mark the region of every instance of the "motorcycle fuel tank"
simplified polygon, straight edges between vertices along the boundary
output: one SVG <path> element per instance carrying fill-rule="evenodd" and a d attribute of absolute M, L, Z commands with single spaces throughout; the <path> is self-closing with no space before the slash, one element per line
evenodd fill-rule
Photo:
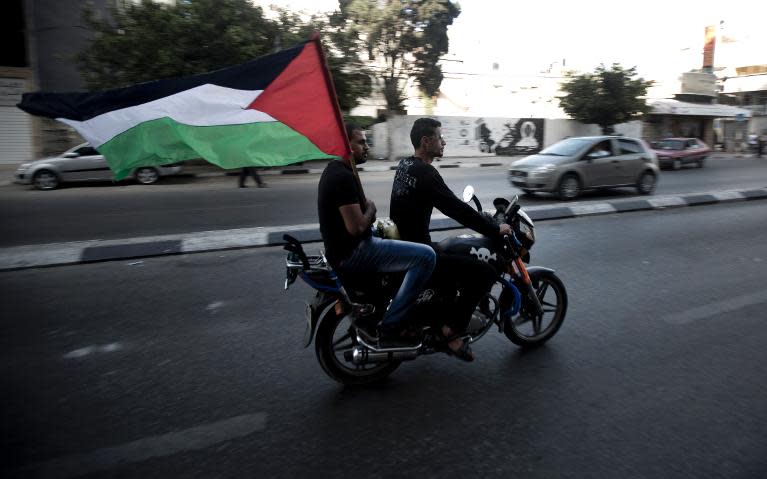
<path fill-rule="evenodd" d="M 469 235 L 467 234 L 444 239 L 437 244 L 437 248 L 444 253 L 458 255 L 471 256 L 477 259 L 488 263 L 499 270 L 503 267 L 503 258 L 496 252 L 497 244 L 491 239 L 481 235 Z"/>

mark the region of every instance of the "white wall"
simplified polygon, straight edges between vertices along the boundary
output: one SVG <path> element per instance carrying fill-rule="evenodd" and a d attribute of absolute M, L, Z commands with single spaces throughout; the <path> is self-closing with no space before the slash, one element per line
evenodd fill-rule
<path fill-rule="evenodd" d="M 502 134 L 502 124 L 518 120 L 513 118 L 447 117 L 433 117 L 443 123 L 443 136 L 447 144 L 445 148 L 445 157 L 495 157 L 495 153 L 482 153 L 479 149 L 479 141 L 474 133 L 479 123 L 483 120 L 492 131 L 494 139 Z M 370 155 L 374 159 L 381 158 L 394 160 L 413 155 L 413 149 L 409 136 L 413 123 L 421 116 L 409 115 L 407 116 L 393 116 L 387 122 L 376 124 L 371 128 L 372 145 Z M 566 137 L 573 136 L 582 136 L 601 135 L 601 129 L 596 125 L 587 125 L 573 120 L 561 119 L 544 119 L 543 144 L 542 149 Z M 642 137 L 642 124 L 639 120 L 614 126 L 617 134 L 638 138 Z"/>
<path fill-rule="evenodd" d="M 597 136 L 602 134 L 601 128 L 597 125 L 585 124 L 573 120 L 561 119 L 546 119 L 544 127 L 544 146 L 546 147 L 566 137 L 575 136 Z M 616 134 L 637 138 L 642 138 L 642 121 L 633 121 L 624 124 L 614 125 Z"/>

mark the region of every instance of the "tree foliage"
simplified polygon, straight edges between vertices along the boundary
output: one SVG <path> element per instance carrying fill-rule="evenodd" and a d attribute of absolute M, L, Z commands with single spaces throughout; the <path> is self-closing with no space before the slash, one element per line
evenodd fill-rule
<path fill-rule="evenodd" d="M 624 69 L 618 64 L 613 64 L 609 70 L 604 65 L 600 65 L 594 72 L 578 75 L 571 73 L 567 75 L 567 80 L 560 86 L 564 96 L 559 97 L 560 105 L 566 113 L 576 120 L 584 123 L 599 125 L 604 133 L 608 134 L 613 132 L 613 125 L 623 123 L 642 116 L 649 111 L 649 107 L 646 103 L 645 98 L 648 88 L 654 83 L 641 78 L 634 78 L 636 74 L 636 68 Z"/>
<path fill-rule="evenodd" d="M 369 60 L 376 61 L 376 77 L 390 111 L 402 111 L 409 82 L 414 80 L 424 94 L 432 96 L 438 92 L 443 78 L 443 73 L 438 61 L 448 50 L 447 28 L 460 13 L 460 7 L 449 0 L 339 0 L 340 10 L 336 15 L 334 21 L 345 26 L 344 30 L 359 33 Z"/>
<path fill-rule="evenodd" d="M 262 9 L 245 0 L 186 0 L 170 5 L 143 0 L 139 3 L 125 2 L 124 8 L 114 9 L 110 19 L 100 18 L 90 9 L 83 11 L 86 24 L 96 33 L 93 41 L 78 57 L 78 64 L 88 87 L 92 89 L 114 88 L 151 80 L 197 74 L 238 64 L 306 40 L 312 31 L 320 31 L 342 110 L 347 111 L 354 107 L 371 92 L 370 74 L 362 65 L 353 47 L 357 41 L 356 33 L 343 31 L 331 25 L 328 18 L 317 16 L 305 21 L 297 15 L 284 11 L 274 20 L 265 17 Z"/>

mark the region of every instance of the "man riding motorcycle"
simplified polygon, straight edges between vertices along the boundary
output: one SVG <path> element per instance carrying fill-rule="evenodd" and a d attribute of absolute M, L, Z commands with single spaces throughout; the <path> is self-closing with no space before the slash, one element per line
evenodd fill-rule
<path fill-rule="evenodd" d="M 430 218 L 434 207 L 464 226 L 489 237 L 510 234 L 512 230 L 508 224 L 497 225 L 488 221 L 479 213 L 455 196 L 447 186 L 439 173 L 431 164 L 434 159 L 442 156 L 446 144 L 442 136 L 440 121 L 428 118 L 417 119 L 411 129 L 410 138 L 415 150 L 413 156 L 401 160 L 395 174 L 390 203 L 390 216 L 399 230 L 400 239 L 425 244 L 434 248 L 429 231 Z M 445 254 L 437 250 L 437 262 L 432 278 L 441 284 L 451 285 L 457 288 L 460 294 L 453 311 L 445 311 L 445 324 L 442 328 L 442 333 L 445 337 L 449 353 L 465 361 L 471 361 L 475 358 L 468 344 L 459 336 L 465 329 L 480 299 L 492 286 L 498 274 L 488 263 L 463 256 Z"/>
<path fill-rule="evenodd" d="M 405 272 L 403 282 L 388 308 L 378 329 L 379 338 L 383 341 L 394 342 L 402 320 L 415 303 L 417 297 L 434 269 L 435 256 L 432 250 L 420 244 L 378 238 L 371 235 L 371 225 L 375 221 L 376 207 L 371 200 L 364 201 L 361 185 L 353 174 L 350 157 L 342 160 L 330 162 L 322 174 L 318 188 L 318 213 L 321 233 L 328 261 L 340 275 L 368 275 L 379 272 Z M 364 131 L 358 125 L 346 125 L 352 153 L 357 163 L 365 163 L 368 147 Z"/>

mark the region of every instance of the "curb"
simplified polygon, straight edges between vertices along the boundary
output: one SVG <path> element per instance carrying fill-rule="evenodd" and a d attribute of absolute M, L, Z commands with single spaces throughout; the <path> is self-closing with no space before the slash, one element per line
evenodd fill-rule
<path fill-rule="evenodd" d="M 111 240 L 99 240 L 0 248 L 0 271 L 7 271 L 56 266 L 152 257 L 280 245 L 284 243 L 282 237 L 286 232 L 304 242 L 321 242 L 319 223 L 289 226 L 263 227 L 198 232 L 194 233 Z M 525 207 L 525 210 L 534 221 L 542 221 L 587 216 L 673 208 L 767 199 L 767 187 L 759 189 L 738 190 L 672 195 L 648 198 L 619 200 L 607 202 L 583 202 L 564 205 L 546 205 Z M 464 228 L 449 217 L 438 214 L 431 217 L 431 231 Z"/>
<path fill-rule="evenodd" d="M 462 157 L 444 158 L 439 162 L 435 162 L 431 165 L 438 169 L 470 168 L 487 167 L 508 167 L 514 162 L 524 157 L 522 156 L 505 156 L 503 157 Z M 259 175 L 266 176 L 321 174 L 326 164 L 319 160 L 316 167 L 286 167 L 278 169 L 278 167 L 259 169 Z M 364 165 L 356 167 L 359 172 L 382 172 L 393 171 L 397 169 L 398 161 L 385 160 L 381 161 L 375 160 L 370 161 Z M 192 167 L 188 171 L 200 178 L 224 176 L 239 176 L 239 170 L 226 170 L 216 169 L 212 171 L 195 172 Z M 755 155 L 741 154 L 711 154 L 710 159 L 736 160 L 755 159 Z"/>

